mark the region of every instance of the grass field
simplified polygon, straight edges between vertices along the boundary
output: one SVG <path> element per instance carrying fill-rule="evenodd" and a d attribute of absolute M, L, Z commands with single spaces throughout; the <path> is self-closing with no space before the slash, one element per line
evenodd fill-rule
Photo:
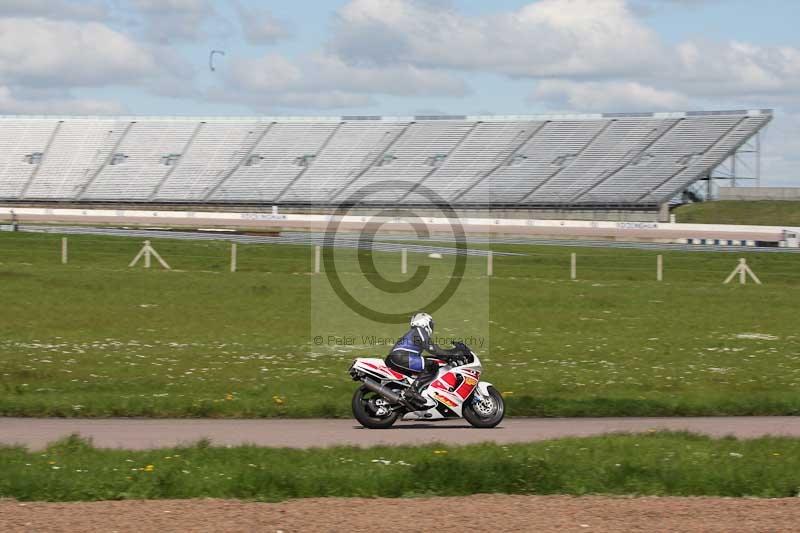
<path fill-rule="evenodd" d="M 728 224 L 782 226 L 800 227 L 800 202 L 796 201 L 713 201 L 685 205 L 677 208 L 674 212 L 678 223 Z"/>
<path fill-rule="evenodd" d="M 0 285 L 3 305 L 0 326 L 0 414 L 42 416 L 182 416 L 261 417 L 349 416 L 349 399 L 355 387 L 346 371 L 355 356 L 384 356 L 388 348 L 370 340 L 371 335 L 390 339 L 404 332 L 403 326 L 352 322 L 329 294 L 314 287 L 326 277 L 312 275 L 312 250 L 305 246 L 239 245 L 239 272 L 228 273 L 228 243 L 220 242 L 153 241 L 175 271 L 127 269 L 142 241 L 110 237 L 70 236 L 70 264 L 60 265 L 60 236 L 0 232 Z M 527 255 L 494 257 L 495 278 L 484 277 L 485 259 L 470 258 L 459 295 L 436 314 L 438 331 L 446 336 L 481 334 L 485 377 L 506 394 L 509 415 L 625 415 L 800 414 L 800 339 L 796 317 L 800 280 L 800 257 L 789 254 L 747 254 L 748 261 L 765 285 L 725 285 L 721 283 L 739 257 L 732 253 L 664 252 L 665 282 L 655 282 L 655 254 L 648 251 L 495 245 L 494 250 L 519 252 Z M 447 280 L 451 261 L 409 254 L 409 269 L 430 262 L 433 279 Z M 377 269 L 397 269 L 398 254 L 374 254 Z M 578 281 L 569 281 L 569 253 L 578 252 Z M 323 344 L 313 342 L 318 330 L 326 333 Z M 355 342 L 336 342 L 352 332 Z"/>
<path fill-rule="evenodd" d="M 219 448 L 202 443 L 185 447 L 135 452 L 97 449 L 75 436 L 51 445 L 45 452 L 31 453 L 22 448 L 0 448 L 0 498 L 53 501 L 215 497 L 273 501 L 291 498 L 339 496 L 385 497 L 481 494 L 485 493 L 540 494 L 622 494 L 645 495 L 793 497 L 800 491 L 800 439 L 764 438 L 754 440 L 714 439 L 683 433 L 654 433 L 650 435 L 619 435 L 554 440 L 528 444 L 494 445 L 354 448 L 350 447 L 302 450 L 249 447 Z"/>

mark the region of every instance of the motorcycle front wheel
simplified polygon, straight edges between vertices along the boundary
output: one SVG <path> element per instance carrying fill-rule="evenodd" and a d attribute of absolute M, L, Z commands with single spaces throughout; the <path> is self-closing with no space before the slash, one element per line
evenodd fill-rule
<path fill-rule="evenodd" d="M 352 409 L 355 419 L 363 426 L 370 429 L 385 429 L 391 427 L 400 416 L 399 412 L 390 410 L 388 403 L 383 397 L 363 386 L 355 391 L 352 401 Z"/>
<path fill-rule="evenodd" d="M 505 411 L 504 401 L 502 396 L 495 388 L 490 386 L 487 390 L 488 394 L 484 396 L 479 400 L 477 396 L 473 396 L 469 402 L 463 406 L 463 416 L 473 427 L 480 428 L 492 428 L 496 426 L 503 420 Z"/>

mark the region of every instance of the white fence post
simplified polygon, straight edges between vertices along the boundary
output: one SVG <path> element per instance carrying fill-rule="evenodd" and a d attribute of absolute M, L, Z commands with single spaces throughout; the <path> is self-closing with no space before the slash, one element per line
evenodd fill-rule
<path fill-rule="evenodd" d="M 314 270 L 315 275 L 320 273 L 320 246 L 315 246 Z"/>
<path fill-rule="evenodd" d="M 487 276 L 489 277 L 493 276 L 493 252 L 489 249 L 487 256 Z"/>
<path fill-rule="evenodd" d="M 67 237 L 62 237 L 61 242 L 61 260 L 62 264 L 67 264 L 68 262 L 68 241 Z"/>
<path fill-rule="evenodd" d="M 755 274 L 746 263 L 746 260 L 742 259 L 743 264 L 744 268 L 745 269 L 747 274 L 749 274 L 755 283 L 760 285 L 762 284 L 760 280 Z"/>
<path fill-rule="evenodd" d="M 575 252 L 571 253 L 571 280 L 576 280 L 577 276 L 576 254 Z"/>
<path fill-rule="evenodd" d="M 762 284 L 760 280 L 750 268 L 746 263 L 746 258 L 740 258 L 737 266 L 725 280 L 723 283 L 726 284 L 730 282 L 738 273 L 739 275 L 739 280 L 740 284 L 746 284 L 746 279 L 748 274 L 752 278 L 755 283 L 760 285 Z"/>
<path fill-rule="evenodd" d="M 145 268 L 150 268 L 151 264 L 151 255 L 154 256 L 161 266 L 167 270 L 171 270 L 170 266 L 161 257 L 150 244 L 149 240 L 144 241 L 144 245 L 134 258 L 129 265 L 129 267 L 135 266 L 140 259 L 144 256 L 144 264 Z"/>
<path fill-rule="evenodd" d="M 236 272 L 237 266 L 237 245 L 235 242 L 231 244 L 231 256 L 230 269 L 231 273 Z"/>
<path fill-rule="evenodd" d="M 407 274 L 407 249 L 402 247 L 401 252 L 401 274 Z"/>
<path fill-rule="evenodd" d="M 663 281 L 663 256 L 658 254 L 657 259 L 657 281 Z"/>
<path fill-rule="evenodd" d="M 151 248 L 150 241 L 146 239 L 145 243 L 144 252 L 144 267 L 146 268 L 150 268 L 151 266 L 151 251 L 150 253 Z"/>

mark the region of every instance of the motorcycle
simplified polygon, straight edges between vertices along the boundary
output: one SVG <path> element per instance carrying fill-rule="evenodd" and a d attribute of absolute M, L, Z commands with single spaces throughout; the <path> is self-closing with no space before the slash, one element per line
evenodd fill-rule
<path fill-rule="evenodd" d="M 355 419 L 366 428 L 383 429 L 391 427 L 398 419 L 407 420 L 434 420 L 463 418 L 473 426 L 479 428 L 493 428 L 501 422 L 506 411 L 502 395 L 490 383 L 479 381 L 483 369 L 480 360 L 474 352 L 464 344 L 458 343 L 459 353 L 448 360 L 435 359 L 439 366 L 436 378 L 420 392 L 426 402 L 424 406 L 411 403 L 403 397 L 402 392 L 413 384 L 414 376 L 407 376 L 388 367 L 382 358 L 356 358 L 348 370 L 354 381 L 359 381 L 363 384 L 355 391 L 352 401 L 352 409 Z"/>

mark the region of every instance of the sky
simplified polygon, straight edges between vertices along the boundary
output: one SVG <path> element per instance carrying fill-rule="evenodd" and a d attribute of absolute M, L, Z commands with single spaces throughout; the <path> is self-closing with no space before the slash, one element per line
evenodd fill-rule
<path fill-rule="evenodd" d="M 776 114 L 762 141 L 762 186 L 800 186 L 800 37 L 800 0 L 381 0 L 233 0 L 0 0 L 0 114 L 131 115 L 363 115 L 580 113 L 774 108 Z M 213 71 L 208 67 L 211 50 L 223 51 L 213 56 Z"/>

